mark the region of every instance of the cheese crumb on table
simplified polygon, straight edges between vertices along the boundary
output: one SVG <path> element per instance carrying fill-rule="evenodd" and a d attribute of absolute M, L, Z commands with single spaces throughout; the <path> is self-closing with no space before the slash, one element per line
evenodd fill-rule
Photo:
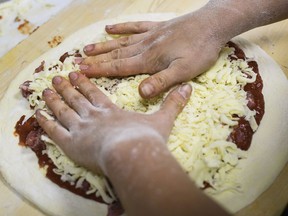
<path fill-rule="evenodd" d="M 61 10 L 69 5 L 73 0 L 63 0 L 59 1 L 55 0 L 12 0 L 0 4 L 0 57 L 1 57 L 20 42 L 26 38 L 36 30 L 40 26 L 54 16 Z"/>

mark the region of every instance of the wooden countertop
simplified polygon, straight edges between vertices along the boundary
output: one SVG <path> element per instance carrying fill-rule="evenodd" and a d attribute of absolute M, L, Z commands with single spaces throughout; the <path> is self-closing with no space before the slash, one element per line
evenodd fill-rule
<path fill-rule="evenodd" d="M 99 20 L 116 17 L 116 16 L 140 13 L 145 13 L 174 12 L 180 14 L 186 13 L 196 9 L 205 4 L 208 0 L 180 0 L 176 1 L 172 0 L 123 0 L 119 1 L 111 0 L 76 0 L 67 8 L 42 26 L 27 39 L 19 44 L 2 58 L 0 60 L 0 100 L 7 88 L 16 75 L 31 62 L 46 51 L 50 49 L 47 42 L 51 40 L 54 36 L 59 35 L 66 37 L 80 28 Z M 243 37 L 257 44 L 261 47 L 280 65 L 288 77 L 288 60 L 287 56 L 288 40 L 288 20 L 275 24 L 255 29 L 244 34 Z M 238 216 L 279 216 L 288 200 L 288 164 L 279 176 L 275 181 L 273 185 L 265 192 L 252 204 L 236 214 Z M 4 183 L 3 179 L 0 178 L 0 215 L 19 215 L 40 216 L 44 214 L 25 201 Z"/>

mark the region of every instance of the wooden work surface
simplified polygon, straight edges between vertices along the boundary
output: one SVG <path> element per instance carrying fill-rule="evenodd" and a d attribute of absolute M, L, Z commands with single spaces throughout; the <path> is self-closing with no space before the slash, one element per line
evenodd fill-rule
<path fill-rule="evenodd" d="M 16 75 L 31 62 L 46 51 L 50 49 L 47 42 L 51 40 L 53 36 L 60 35 L 66 37 L 80 28 L 102 19 L 112 18 L 121 15 L 125 15 L 138 13 L 169 12 L 173 12 L 181 14 L 195 10 L 203 5 L 208 1 L 202 0 L 177 0 L 123 0 L 119 1 L 113 0 L 80 0 L 73 3 L 58 15 L 42 26 L 27 39 L 22 42 L 3 57 L 0 61 L 0 100 L 7 88 Z M 243 36 L 253 42 L 261 46 L 282 68 L 284 72 L 288 75 L 288 20 L 272 25 L 256 29 L 244 34 Z M 272 186 L 251 205 L 242 210 L 235 215 L 240 216 L 279 216 L 288 200 L 288 164 Z M 25 201 L 4 183 L 3 178 L 0 182 L 0 215 L 12 215 L 18 216 L 23 215 L 36 216 L 44 214 Z M 22 180 L 19 180 L 20 185 Z"/>

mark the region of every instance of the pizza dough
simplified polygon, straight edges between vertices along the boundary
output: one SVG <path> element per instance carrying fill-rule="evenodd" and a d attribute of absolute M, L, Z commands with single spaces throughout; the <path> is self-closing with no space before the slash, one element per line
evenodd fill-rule
<path fill-rule="evenodd" d="M 243 193 L 233 194 L 231 192 L 227 192 L 215 196 L 214 199 L 224 206 L 229 210 L 233 212 L 237 211 L 252 202 L 263 192 L 270 186 L 286 164 L 288 160 L 288 147 L 287 143 L 288 137 L 287 131 L 288 127 L 288 114 L 287 110 L 288 106 L 288 101 L 282 99 L 286 97 L 288 88 L 288 81 L 285 75 L 279 66 L 259 47 L 242 39 L 237 38 L 232 40 L 237 43 L 247 56 L 254 59 L 258 64 L 259 71 L 263 80 L 263 92 L 265 103 L 265 113 L 259 127 L 253 137 L 252 143 L 248 151 L 247 159 L 243 160 L 239 167 L 242 168 L 240 178 L 243 188 Z"/>
<path fill-rule="evenodd" d="M 73 48 L 80 48 L 87 44 L 103 39 L 105 25 L 108 24 L 134 20 L 166 20 L 175 16 L 172 14 L 145 14 L 126 17 L 115 20 L 107 20 L 99 22 L 80 30 L 72 35 L 56 48 L 52 49 L 37 59 L 21 72 L 11 84 L 0 104 L 0 111 L 1 115 L 0 120 L 1 137 L 0 144 L 0 169 L 2 174 L 6 180 L 17 192 L 40 208 L 41 210 L 50 215 L 107 215 L 107 205 L 94 202 L 75 195 L 68 191 L 60 188 L 49 180 L 40 172 L 35 154 L 29 149 L 25 149 L 18 146 L 18 137 L 13 136 L 14 128 L 15 124 L 22 115 L 31 116 L 33 112 L 30 109 L 26 99 L 22 98 L 18 86 L 27 80 L 32 79 L 32 73 L 40 64 L 43 59 L 50 61 L 60 56 L 64 53 Z M 248 158 L 242 161 L 240 165 L 243 168 L 240 181 L 243 183 L 243 193 L 227 192 L 214 196 L 215 199 L 231 212 L 235 212 L 252 202 L 264 191 L 265 191 L 274 180 L 287 162 L 288 154 L 288 148 L 286 142 L 288 138 L 287 130 L 288 128 L 288 122 L 281 119 L 288 120 L 288 101 L 283 99 L 288 91 L 288 83 L 287 79 L 278 65 L 266 54 L 258 47 L 241 39 L 233 40 L 242 48 L 247 57 L 253 58 L 257 61 L 264 85 L 263 92 L 265 100 L 265 114 L 257 131 L 254 135 L 252 143 L 248 153 Z M 267 164 L 267 158 L 271 159 Z"/>

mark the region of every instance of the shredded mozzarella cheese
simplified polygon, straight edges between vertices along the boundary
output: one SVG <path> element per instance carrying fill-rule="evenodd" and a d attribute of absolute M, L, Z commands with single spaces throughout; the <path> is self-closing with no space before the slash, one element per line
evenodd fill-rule
<path fill-rule="evenodd" d="M 256 130 L 258 126 L 255 120 L 255 111 L 251 111 L 247 105 L 246 93 L 242 88 L 247 84 L 255 81 L 256 75 L 248 65 L 246 61 L 240 59 L 232 61 L 229 60 L 229 55 L 232 55 L 234 49 L 226 47 L 221 51 L 219 59 L 215 65 L 208 71 L 189 82 L 193 87 L 193 93 L 187 105 L 176 120 L 168 142 L 168 148 L 179 162 L 184 169 L 195 182 L 198 187 L 204 188 L 206 183 L 210 185 L 205 191 L 212 193 L 218 193 L 226 190 L 241 191 L 241 185 L 237 180 L 237 166 L 240 159 L 246 158 L 246 152 L 241 150 L 233 143 L 227 140 L 228 136 L 233 130 L 233 126 L 238 125 L 238 118 L 234 116 L 245 117 L 245 119 L 250 122 L 252 129 Z M 100 78 L 96 79 L 91 79 L 110 99 L 122 109 L 145 113 L 150 113 L 158 110 L 167 93 L 159 97 L 149 101 L 142 99 L 138 93 L 138 86 L 142 80 L 148 77 L 148 75 L 138 75 L 138 76 L 119 79 Z M 69 182 L 79 188 L 84 180 L 84 179 L 90 183 L 91 187 L 87 193 L 94 193 L 98 196 L 101 196 L 107 203 L 111 203 L 115 198 L 104 178 L 93 174 L 85 169 L 78 166 L 66 157 L 60 149 L 47 136 L 43 136 L 43 140 L 47 143 L 47 149 L 44 153 L 52 159 L 56 166 L 55 173 L 61 175 L 61 180 Z M 29 89 L 33 91 L 29 98 L 30 105 L 37 108 L 43 108 L 47 109 L 42 99 L 42 91 L 47 87 L 52 88 L 51 83 L 52 78 L 56 75 L 60 75 L 67 78 L 69 72 L 79 70 L 78 66 L 73 63 L 74 56 L 71 56 L 65 59 L 64 63 L 58 61 L 49 63 L 45 63 L 43 72 L 35 73 L 35 79 L 30 85 Z"/>

